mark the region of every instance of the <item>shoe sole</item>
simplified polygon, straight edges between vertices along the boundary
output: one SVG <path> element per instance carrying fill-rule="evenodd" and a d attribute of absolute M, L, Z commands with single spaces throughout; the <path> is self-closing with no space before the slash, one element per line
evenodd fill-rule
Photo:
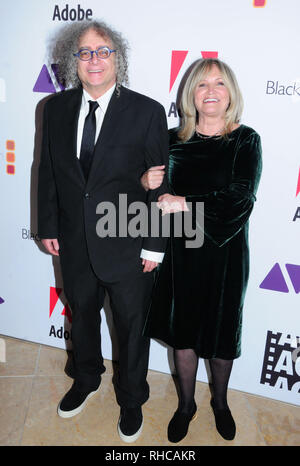
<path fill-rule="evenodd" d="M 142 432 L 144 420 L 142 423 L 138 431 L 134 434 L 130 436 L 124 434 L 121 430 L 120 425 L 121 418 L 120 416 L 118 423 L 118 433 L 122 441 L 127 442 L 125 443 L 130 443 L 134 442 L 138 439 Z"/>
<path fill-rule="evenodd" d="M 87 402 L 93 395 L 97 393 L 100 388 L 100 384 L 98 388 L 98 389 L 94 391 L 91 392 L 86 398 L 82 404 L 73 410 L 69 411 L 64 411 L 60 409 L 60 404 L 58 407 L 57 411 L 58 415 L 62 418 L 70 418 L 80 413 L 85 407 Z"/>

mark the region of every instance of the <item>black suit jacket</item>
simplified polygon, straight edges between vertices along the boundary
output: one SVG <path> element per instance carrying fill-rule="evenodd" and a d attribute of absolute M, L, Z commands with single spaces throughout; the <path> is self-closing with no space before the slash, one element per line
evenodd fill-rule
<path fill-rule="evenodd" d="M 161 194 L 168 191 L 166 176 L 160 188 L 146 192 L 141 185 L 140 177 L 150 166 L 168 164 L 168 135 L 166 118 L 164 108 L 156 101 L 121 86 L 120 96 L 113 94 L 106 112 L 99 137 L 96 143 L 93 161 L 88 180 L 85 180 L 77 155 L 77 125 L 82 96 L 82 88 L 65 91 L 55 95 L 45 104 L 44 115 L 42 152 L 39 170 L 38 211 L 38 234 L 40 238 L 58 238 L 60 247 L 60 256 L 63 274 L 71 279 L 73 274 L 81 273 L 87 257 L 98 277 L 105 281 L 112 282 L 128 274 L 141 270 L 140 252 L 142 248 L 163 253 L 166 240 L 160 237 L 110 237 L 100 238 L 96 232 L 96 224 L 101 216 L 95 212 L 100 202 L 111 202 L 116 208 L 117 220 L 119 216 L 119 194 L 126 194 L 128 204 L 140 200 L 149 206 Z M 129 214 L 127 222 L 132 218 Z"/>

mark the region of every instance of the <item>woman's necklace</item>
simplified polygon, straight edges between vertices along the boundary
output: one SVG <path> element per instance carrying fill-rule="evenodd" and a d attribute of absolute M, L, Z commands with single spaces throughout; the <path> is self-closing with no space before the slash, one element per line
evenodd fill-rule
<path fill-rule="evenodd" d="M 224 130 L 224 127 L 222 128 L 212 135 L 205 135 L 198 132 L 196 128 L 195 129 L 197 136 L 201 139 L 210 139 L 218 136 L 220 139 L 222 136 L 222 134 Z"/>

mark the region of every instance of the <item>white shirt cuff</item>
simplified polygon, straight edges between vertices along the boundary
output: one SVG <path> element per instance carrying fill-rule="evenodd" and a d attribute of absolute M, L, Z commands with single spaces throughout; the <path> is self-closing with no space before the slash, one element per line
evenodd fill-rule
<path fill-rule="evenodd" d="M 140 256 L 141 258 L 155 262 L 159 262 L 160 263 L 162 262 L 164 257 L 164 253 L 157 252 L 145 250 L 146 249 L 142 249 L 141 252 Z"/>

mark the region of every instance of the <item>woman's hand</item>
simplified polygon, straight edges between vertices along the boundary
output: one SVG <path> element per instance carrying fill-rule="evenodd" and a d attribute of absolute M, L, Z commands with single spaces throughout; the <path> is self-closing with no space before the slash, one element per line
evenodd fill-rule
<path fill-rule="evenodd" d="M 155 189 L 159 187 L 162 183 L 165 172 L 164 170 L 165 166 L 166 165 L 162 165 L 160 166 L 154 166 L 150 168 L 145 172 L 141 178 L 141 183 L 144 188 L 146 191 Z"/>
<path fill-rule="evenodd" d="M 160 196 L 159 196 L 158 200 L 157 205 L 162 211 L 162 215 L 183 211 L 187 211 L 189 210 L 186 204 L 185 197 L 179 196 L 174 196 L 170 194 L 164 194 Z"/>

